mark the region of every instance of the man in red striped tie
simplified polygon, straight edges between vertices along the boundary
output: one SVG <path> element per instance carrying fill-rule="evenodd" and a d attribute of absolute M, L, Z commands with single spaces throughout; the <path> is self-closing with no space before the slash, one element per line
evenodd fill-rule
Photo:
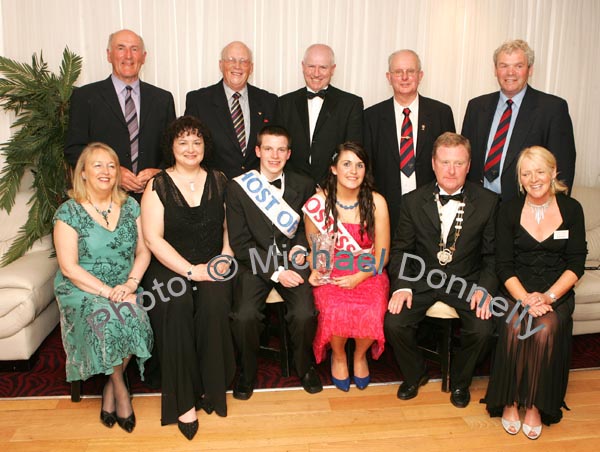
<path fill-rule="evenodd" d="M 472 148 L 472 161 L 468 179 L 484 184 L 483 186 L 501 195 L 502 201 L 506 201 L 514 197 L 518 192 L 516 169 L 517 157 L 524 148 L 535 145 L 543 146 L 551 151 L 556 157 L 558 165 L 558 178 L 572 188 L 574 175 L 576 154 L 572 123 L 569 114 L 567 102 L 559 97 L 536 90 L 528 85 L 528 79 L 533 75 L 534 52 L 524 40 L 514 40 L 506 42 L 495 51 L 493 56 L 496 77 L 500 86 L 500 91 L 474 98 L 469 102 L 463 123 L 462 134 L 470 140 Z"/>

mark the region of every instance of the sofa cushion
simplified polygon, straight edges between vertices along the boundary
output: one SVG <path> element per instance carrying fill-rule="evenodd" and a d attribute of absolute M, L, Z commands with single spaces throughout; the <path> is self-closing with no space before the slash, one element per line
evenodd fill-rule
<path fill-rule="evenodd" d="M 600 270 L 586 270 L 582 277 L 575 286 L 576 300 L 576 305 L 591 304 L 597 304 L 600 300 Z M 600 309 L 598 309 L 599 313 L 600 316 Z"/>
<path fill-rule="evenodd" d="M 57 271 L 58 267 L 56 258 L 50 258 L 51 250 L 42 250 L 44 251 L 30 252 L 6 266 L 0 268 L 0 290 L 7 288 L 19 288 L 33 290 L 40 287 L 50 279 L 53 279 Z M 0 296 L 0 301 L 4 298 Z"/>
<path fill-rule="evenodd" d="M 591 261 L 600 261 L 600 211 L 597 204 L 600 193 L 600 188 L 591 187 L 575 186 L 571 195 L 580 202 L 584 211 L 585 219 L 586 237 L 588 249 L 587 264 L 589 267 Z"/>

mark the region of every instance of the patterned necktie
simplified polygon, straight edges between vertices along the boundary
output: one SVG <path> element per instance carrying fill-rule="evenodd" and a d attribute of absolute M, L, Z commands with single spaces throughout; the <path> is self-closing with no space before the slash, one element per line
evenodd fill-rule
<path fill-rule="evenodd" d="M 130 153 L 133 173 L 137 175 L 138 159 L 138 142 L 139 130 L 135 105 L 131 95 L 132 91 L 132 86 L 126 86 L 127 94 L 126 92 L 125 107 L 125 119 L 129 131 L 130 143 Z"/>
<path fill-rule="evenodd" d="M 232 96 L 233 100 L 231 110 L 231 115 L 235 131 L 240 147 L 243 156 L 245 156 L 246 150 L 246 143 L 245 128 L 244 119 L 239 101 L 241 95 L 239 92 L 235 92 Z"/>
<path fill-rule="evenodd" d="M 504 146 L 506 142 L 507 135 L 510 125 L 512 113 L 512 107 L 513 101 L 509 98 L 506 102 L 507 106 L 501 117 L 497 130 L 494 136 L 493 141 L 485 162 L 484 171 L 484 177 L 490 182 L 494 181 L 499 175 L 500 171 L 500 167 Z"/>
<path fill-rule="evenodd" d="M 402 124 L 401 133 L 400 160 L 400 170 L 405 176 L 410 177 L 413 173 L 415 169 L 415 156 L 413 142 L 413 131 L 412 124 L 409 117 L 410 113 L 410 108 L 403 108 L 404 119 Z"/>

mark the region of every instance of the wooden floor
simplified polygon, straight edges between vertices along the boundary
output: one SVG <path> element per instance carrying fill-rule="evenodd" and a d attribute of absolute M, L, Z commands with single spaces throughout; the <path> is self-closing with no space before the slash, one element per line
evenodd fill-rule
<path fill-rule="evenodd" d="M 450 403 L 448 394 L 440 392 L 440 382 L 431 382 L 422 388 L 417 398 L 403 402 L 396 398 L 397 385 L 369 386 L 364 392 L 352 387 L 348 394 L 332 388 L 310 396 L 301 390 L 256 392 L 250 401 L 241 402 L 228 395 L 228 418 L 200 413 L 200 431 L 191 443 L 182 437 L 175 425 L 160 427 L 160 400 L 158 396 L 134 397 L 137 427 L 131 435 L 116 426 L 110 431 L 98 421 L 100 402 L 99 398 L 85 398 L 79 403 L 73 403 L 67 398 L 0 400 L 0 452 L 17 451 L 121 451 L 242 451 L 246 452 L 317 451 L 476 451 L 598 451 L 600 444 L 600 370 L 572 371 L 566 401 L 572 411 L 565 411 L 562 422 L 551 427 L 545 427 L 538 441 L 530 441 L 521 433 L 514 437 L 503 432 L 499 418 L 491 419 L 478 401 L 483 396 L 488 379 L 475 380 L 472 387 L 472 403 L 465 409 L 456 409 Z"/>

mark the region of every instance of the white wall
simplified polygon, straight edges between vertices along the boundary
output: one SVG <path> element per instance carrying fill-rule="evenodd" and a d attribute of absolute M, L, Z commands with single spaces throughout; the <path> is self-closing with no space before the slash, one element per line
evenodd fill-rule
<path fill-rule="evenodd" d="M 332 45 L 336 53 L 337 70 L 333 82 L 338 87 L 361 95 L 367 107 L 392 95 L 385 77 L 388 55 L 399 48 L 412 48 L 420 54 L 425 73 L 420 92 L 452 105 L 459 131 L 468 99 L 498 89 L 493 73 L 492 52 L 505 40 L 515 38 L 526 39 L 537 53 L 531 85 L 567 99 L 574 124 L 578 155 L 575 183 L 600 186 L 600 160 L 597 156 L 597 137 L 600 126 L 600 87 L 596 66 L 600 61 L 600 2 L 596 0 L 186 0 L 0 0 L 0 51 L 5 56 L 28 62 L 32 53 L 42 51 L 53 70 L 58 67 L 65 44 L 85 59 L 78 85 L 108 77 L 111 69 L 104 56 L 108 34 L 120 28 L 132 28 L 144 37 L 149 54 L 141 78 L 173 92 L 178 115 L 184 113 L 186 92 L 219 80 L 218 60 L 221 47 L 233 40 L 243 40 L 254 50 L 255 67 L 251 82 L 280 95 L 302 85 L 300 62 L 305 48 L 316 41 Z M 9 134 L 6 115 L 0 114 L 0 140 L 5 141 Z"/>

